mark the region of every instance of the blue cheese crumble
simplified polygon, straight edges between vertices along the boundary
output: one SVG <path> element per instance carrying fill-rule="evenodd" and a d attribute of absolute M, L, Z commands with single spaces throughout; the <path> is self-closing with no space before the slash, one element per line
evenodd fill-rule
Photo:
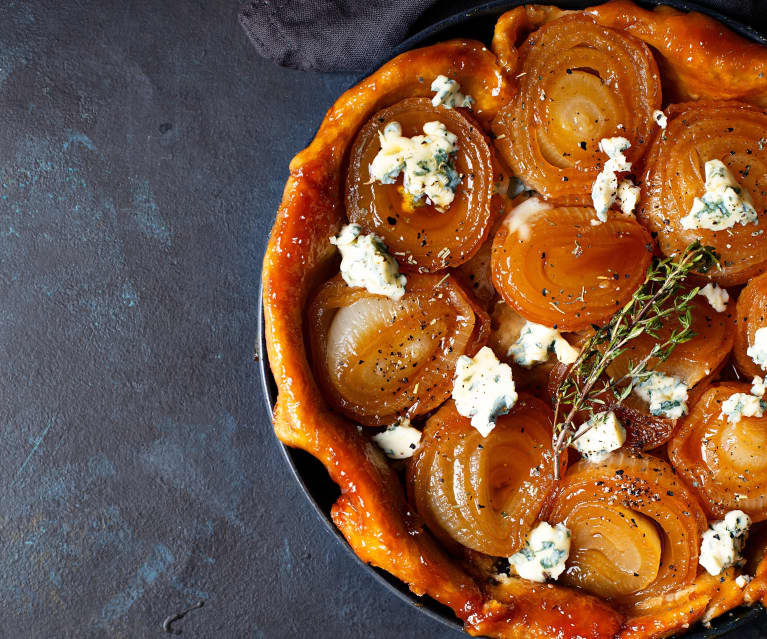
<path fill-rule="evenodd" d="M 623 152 L 627 150 L 631 145 L 629 140 L 623 137 L 603 138 L 599 143 L 599 149 L 607 155 L 609 159 L 605 162 L 602 170 L 597 177 L 592 187 L 592 202 L 597 215 L 597 221 L 592 222 L 598 224 L 607 221 L 607 212 L 615 201 L 618 195 L 619 182 L 616 174 L 631 170 L 631 162 L 628 162 Z M 628 185 L 624 187 L 624 198 L 626 190 L 632 184 L 627 180 Z"/>
<path fill-rule="evenodd" d="M 618 203 L 619 207 L 624 214 L 628 215 L 632 214 L 639 200 L 640 194 L 640 188 L 627 179 L 625 179 L 620 181 L 616 193 L 615 201 Z"/>
<path fill-rule="evenodd" d="M 652 118 L 661 129 L 666 129 L 667 125 L 667 118 L 663 111 L 659 110 L 655 110 L 652 115 Z"/>
<path fill-rule="evenodd" d="M 767 402 L 759 397 L 752 394 L 738 393 L 733 393 L 727 400 L 722 403 L 722 414 L 726 416 L 729 423 L 737 424 L 742 417 L 762 417 L 767 406 Z"/>
<path fill-rule="evenodd" d="M 698 294 L 704 296 L 708 301 L 712 308 L 717 312 L 724 312 L 726 309 L 730 298 L 728 292 L 714 283 L 709 283 L 701 289 Z"/>
<path fill-rule="evenodd" d="M 383 432 L 373 436 L 373 440 L 384 452 L 389 458 L 396 459 L 405 459 L 411 457 L 417 450 L 420 444 L 421 438 L 421 432 L 410 425 L 410 419 L 404 418 L 389 427 Z"/>
<path fill-rule="evenodd" d="M 709 529 L 703 533 L 699 558 L 699 562 L 712 576 L 717 576 L 725 569 L 742 561 L 741 552 L 747 539 L 751 520 L 747 514 L 739 510 L 727 512 L 723 520 L 711 523 Z"/>
<path fill-rule="evenodd" d="M 687 410 L 688 387 L 680 379 L 657 372 L 653 372 L 641 379 L 635 379 L 634 392 L 642 399 L 649 404 L 649 410 L 653 415 L 676 419 L 686 414 Z"/>
<path fill-rule="evenodd" d="M 495 426 L 497 417 L 508 413 L 518 400 L 510 366 L 500 362 L 489 347 L 484 347 L 472 358 L 464 355 L 457 359 L 452 396 L 459 414 L 471 419 L 471 425 L 486 438 Z"/>
<path fill-rule="evenodd" d="M 767 370 L 767 327 L 762 327 L 755 332 L 753 344 L 750 345 L 747 350 L 747 354 L 755 364 L 761 367 L 762 369 Z"/>
<path fill-rule="evenodd" d="M 721 161 L 715 159 L 705 162 L 705 191 L 703 197 L 696 197 L 688 215 L 682 218 L 680 222 L 683 229 L 692 229 L 703 228 L 716 231 L 731 228 L 738 223 L 744 225 L 751 223 L 758 224 L 758 216 L 749 193 L 739 186 L 733 175 Z"/>
<path fill-rule="evenodd" d="M 575 434 L 572 446 L 582 454 L 588 461 L 597 463 L 605 460 L 611 452 L 620 448 L 626 442 L 626 431 L 612 410 L 594 415 L 580 427 Z"/>
<path fill-rule="evenodd" d="M 361 227 L 356 224 L 350 224 L 343 227 L 338 235 L 330 238 L 331 244 L 337 246 L 342 256 L 340 269 L 342 277 L 349 286 L 366 288 L 370 293 L 386 296 L 398 301 L 405 293 L 406 277 L 400 274 L 398 263 L 390 253 L 384 241 L 374 234 L 363 235 Z"/>
<path fill-rule="evenodd" d="M 762 377 L 758 376 L 755 376 L 752 381 L 751 394 L 762 398 L 767 390 L 767 385 Z"/>
<path fill-rule="evenodd" d="M 437 93 L 432 99 L 432 106 L 437 107 L 442 106 L 448 108 L 461 107 L 470 108 L 474 101 L 470 95 L 465 95 L 461 93 L 459 83 L 443 75 L 438 75 L 431 85 L 430 90 Z"/>
<path fill-rule="evenodd" d="M 509 348 L 507 355 L 513 358 L 518 365 L 528 368 L 548 360 L 549 354 L 553 352 L 559 361 L 566 364 L 571 364 L 577 359 L 579 352 L 575 349 L 563 338 L 558 330 L 528 321 L 521 330 L 518 340 Z"/>
<path fill-rule="evenodd" d="M 520 577 L 527 580 L 537 582 L 545 582 L 548 578 L 556 580 L 565 569 L 565 563 L 570 552 L 571 536 L 570 532 L 564 525 L 560 523 L 553 527 L 548 522 L 541 522 L 530 534 L 523 548 L 509 558 L 509 563 Z"/>
<path fill-rule="evenodd" d="M 458 186 L 462 180 L 462 175 L 457 172 L 454 165 L 454 155 L 458 152 L 457 136 L 447 130 L 446 126 L 438 121 L 427 122 L 423 126 L 424 135 L 417 135 L 411 138 L 403 136 L 400 122 L 391 121 L 378 136 L 382 147 L 369 166 L 370 179 L 385 184 L 394 184 L 399 174 L 403 173 L 403 189 L 416 201 L 426 198 L 427 203 L 432 204 L 438 211 L 443 212 L 449 207 L 453 200 Z"/>

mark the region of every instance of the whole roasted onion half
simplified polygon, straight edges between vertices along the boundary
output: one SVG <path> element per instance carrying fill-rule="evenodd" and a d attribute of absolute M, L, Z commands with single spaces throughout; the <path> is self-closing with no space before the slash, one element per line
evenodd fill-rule
<path fill-rule="evenodd" d="M 551 446 L 552 426 L 552 411 L 546 403 L 530 395 L 520 394 L 518 401 L 509 414 L 499 417 L 495 428 L 485 438 L 471 425 L 470 420 L 459 415 L 453 402 L 448 402 L 427 422 L 421 447 L 409 468 L 409 490 L 418 511 L 434 534 L 486 554 L 497 556 L 508 556 L 520 549 L 544 502 L 554 489 Z M 564 471 L 567 456 L 563 456 L 561 470 Z"/>
<path fill-rule="evenodd" d="M 550 523 L 564 522 L 571 532 L 571 549 L 566 569 L 558 582 L 581 588 L 629 611 L 649 599 L 689 586 L 696 578 L 700 537 L 707 527 L 706 517 L 698 501 L 665 461 L 649 455 L 636 456 L 616 451 L 602 463 L 578 462 L 569 468 L 545 516 Z"/>
<path fill-rule="evenodd" d="M 586 14 L 565 15 L 547 24 L 528 36 L 520 50 L 516 70 L 520 90 L 513 101 L 502 108 L 493 124 L 497 147 L 503 159 L 526 184 L 554 203 L 564 205 L 583 205 L 591 202 L 591 188 L 607 157 L 597 146 L 601 139 L 619 136 L 629 139 L 631 147 L 625 154 L 629 161 L 637 164 L 649 146 L 654 125 L 652 114 L 661 104 L 661 86 L 657 67 L 649 48 L 642 42 L 625 33 L 601 26 Z"/>
<path fill-rule="evenodd" d="M 646 170 L 642 182 L 642 197 L 636 215 L 657 239 L 659 250 L 666 256 L 677 253 L 696 240 L 715 248 L 721 259 L 722 269 L 710 269 L 705 276 L 724 286 L 740 284 L 767 269 L 767 150 L 763 141 L 767 130 L 767 112 L 757 107 L 733 101 L 699 101 L 669 106 L 667 129 L 656 137 L 646 160 Z M 705 191 L 704 164 L 713 159 L 722 161 L 742 188 L 750 192 L 759 220 L 759 225 L 736 223 L 732 228 L 716 231 L 704 228 L 683 229 L 680 220 L 689 214 L 695 197 L 701 197 Z"/>
<path fill-rule="evenodd" d="M 728 511 L 737 509 L 746 512 L 755 522 L 767 519 L 767 421 L 767 417 L 741 417 L 739 422 L 731 424 L 722 412 L 722 404 L 734 393 L 750 393 L 751 384 L 732 382 L 716 383 L 703 394 L 683 421 L 668 446 L 669 457 L 674 467 L 694 489 L 713 518 L 722 518 Z"/>
<path fill-rule="evenodd" d="M 410 265 L 431 272 L 464 263 L 478 251 L 502 205 L 502 196 L 493 194 L 495 181 L 504 179 L 498 172 L 490 143 L 472 114 L 465 109 L 449 109 L 433 106 L 430 99 L 410 97 L 378 112 L 361 129 L 352 146 L 346 181 L 346 207 L 349 220 L 380 236 L 404 266 Z M 405 138 L 424 134 L 423 125 L 431 121 L 439 121 L 457 137 L 458 150 L 454 157 L 455 170 L 462 176 L 453 201 L 445 211 L 440 211 L 425 201 L 415 202 L 403 191 L 401 174 L 393 184 L 384 184 L 371 180 L 369 166 L 381 148 L 379 134 L 392 120 L 400 123 Z"/>
<path fill-rule="evenodd" d="M 766 273 L 752 279 L 742 290 L 737 302 L 737 322 L 735 335 L 734 358 L 736 366 L 741 372 L 749 377 L 766 375 L 767 371 L 760 366 L 749 356 L 747 351 L 754 343 L 754 337 L 757 330 L 767 326 L 767 273 Z"/>
<path fill-rule="evenodd" d="M 568 331 L 576 331 L 606 320 L 624 305 L 643 281 L 652 257 L 652 241 L 646 230 L 629 215 L 609 215 L 607 222 L 595 226 L 590 223 L 597 217 L 593 208 L 552 207 L 531 199 L 512 210 L 494 238 L 492 252 L 492 274 L 495 286 L 506 302 L 529 321 Z"/>
<path fill-rule="evenodd" d="M 462 354 L 473 355 L 486 342 L 489 331 L 489 317 L 453 277 L 412 273 L 408 277 L 406 294 L 399 300 L 369 293 L 364 289 L 348 287 L 339 274 L 323 285 L 315 295 L 308 308 L 307 327 L 314 371 L 328 401 L 346 415 L 362 424 L 374 426 L 391 424 L 401 415 L 416 416 L 432 410 L 450 396 L 456 360 Z"/>

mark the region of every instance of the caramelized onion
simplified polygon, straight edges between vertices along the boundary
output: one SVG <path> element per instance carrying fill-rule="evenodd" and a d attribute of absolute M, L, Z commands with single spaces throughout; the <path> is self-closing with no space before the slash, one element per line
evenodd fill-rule
<path fill-rule="evenodd" d="M 673 470 L 666 462 L 651 456 L 632 456 L 618 451 L 600 464 L 579 461 L 568 470 L 546 515 L 549 523 L 564 522 L 573 536 L 566 570 L 558 582 L 582 588 L 629 610 L 651 597 L 666 594 L 692 584 L 696 576 L 700 538 L 707 525 L 705 516 L 695 497 L 676 477 Z"/>
<path fill-rule="evenodd" d="M 730 423 L 722 411 L 722 404 L 734 393 L 750 393 L 750 384 L 726 382 L 714 385 L 703 394 L 683 421 L 668 447 L 669 458 L 676 469 L 696 491 L 713 517 L 721 518 L 730 510 L 738 509 L 744 511 L 756 522 L 767 518 L 767 417 L 742 417 L 738 423 Z"/>
<path fill-rule="evenodd" d="M 427 98 L 414 98 L 404 100 L 375 114 L 359 132 L 352 147 L 346 185 L 346 200 L 347 214 L 351 222 L 359 224 L 368 232 L 373 232 L 382 237 L 401 263 L 414 265 L 425 271 L 433 271 L 462 264 L 475 254 L 486 237 L 493 220 L 503 203 L 500 195 L 494 197 L 495 170 L 494 155 L 489 142 L 476 121 L 467 110 L 436 107 Z M 423 201 L 414 203 L 402 188 L 402 175 L 392 184 L 382 184 L 371 179 L 369 166 L 381 148 L 379 133 L 392 121 L 400 122 L 405 138 L 423 134 L 423 124 L 432 121 L 439 121 L 458 137 L 458 150 L 454 158 L 454 167 L 463 178 L 456 188 L 454 199 L 444 213 Z"/>
<path fill-rule="evenodd" d="M 553 202 L 564 205 L 583 205 L 591 202 L 591 188 L 607 157 L 597 148 L 601 139 L 619 136 L 627 138 L 632 146 L 626 153 L 627 160 L 636 164 L 644 155 L 653 131 L 652 112 L 660 107 L 661 92 L 657 66 L 648 47 L 635 38 L 599 25 L 589 15 L 571 14 L 550 22 L 529 36 L 519 51 L 519 91 L 512 102 L 502 108 L 493 126 L 501 156 L 524 182 Z"/>
<path fill-rule="evenodd" d="M 338 274 L 321 287 L 309 307 L 307 320 L 315 374 L 329 401 L 345 414 L 365 425 L 388 425 L 416 404 L 410 412 L 411 416 L 425 413 L 439 405 L 450 395 L 455 362 L 461 354 L 473 355 L 486 341 L 489 328 L 489 317 L 453 279 L 412 273 L 408 277 L 406 294 L 398 301 L 357 288 L 349 288 Z"/>
<path fill-rule="evenodd" d="M 529 321 L 568 331 L 578 330 L 606 320 L 625 304 L 643 281 L 652 256 L 651 236 L 631 217 L 623 215 L 610 216 L 606 223 L 594 226 L 590 223 L 596 216 L 593 208 L 532 208 L 529 200 L 509 214 L 494 239 L 492 253 L 492 272 L 496 288 L 506 301 Z"/>
<path fill-rule="evenodd" d="M 764 377 L 767 371 L 760 366 L 748 355 L 747 351 L 754 343 L 754 337 L 757 330 L 767 326 L 767 272 L 751 280 L 741 292 L 737 302 L 737 329 L 735 335 L 734 357 L 737 368 L 748 377 L 759 376 Z"/>
<path fill-rule="evenodd" d="M 508 556 L 520 549 L 545 500 L 554 488 L 551 466 L 552 411 L 543 401 L 521 393 L 517 403 L 510 413 L 499 418 L 495 427 L 485 439 L 471 425 L 470 420 L 459 415 L 452 401 L 448 402 L 427 422 L 421 446 L 409 469 L 410 490 L 418 511 L 434 534 L 447 537 L 477 551 L 496 556 Z M 562 470 L 567 462 L 562 458 Z"/>
<path fill-rule="evenodd" d="M 695 102 L 670 106 L 667 111 L 669 122 L 664 133 L 656 137 L 648 156 L 641 201 L 636 216 L 657 238 L 660 251 L 667 256 L 684 250 L 695 239 L 715 248 L 721 257 L 722 269 L 712 269 L 705 276 L 725 286 L 742 283 L 767 268 L 767 147 L 760 141 L 767 130 L 767 113 L 755 107 L 735 102 Z M 759 225 L 737 223 L 731 228 L 716 232 L 705 228 L 682 229 L 681 219 L 689 214 L 695 197 L 701 197 L 705 191 L 704 164 L 713 158 L 724 163 L 740 185 L 750 193 L 759 218 Z"/>

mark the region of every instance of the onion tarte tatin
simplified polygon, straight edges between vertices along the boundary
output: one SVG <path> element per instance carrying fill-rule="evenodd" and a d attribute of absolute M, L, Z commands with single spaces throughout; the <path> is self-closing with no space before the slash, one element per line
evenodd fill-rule
<path fill-rule="evenodd" d="M 666 637 L 767 595 L 767 337 L 767 49 L 737 36 L 709 17 L 662 7 L 649 11 L 620 0 L 581 11 L 538 5 L 517 7 L 499 17 L 490 49 L 474 40 L 453 40 L 401 54 L 341 96 L 330 110 L 311 144 L 294 158 L 264 262 L 263 291 L 269 361 L 279 390 L 273 423 L 279 440 L 318 457 L 341 490 L 330 515 L 357 555 L 452 609 L 469 634 L 505 639 L 542 638 L 643 639 Z"/>

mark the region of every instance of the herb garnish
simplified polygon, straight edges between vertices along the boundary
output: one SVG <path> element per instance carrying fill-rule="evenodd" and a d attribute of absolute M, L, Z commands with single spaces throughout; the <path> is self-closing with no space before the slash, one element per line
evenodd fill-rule
<path fill-rule="evenodd" d="M 595 406 L 606 405 L 604 397 L 611 395 L 620 403 L 629 396 L 636 382 L 647 378 L 653 372 L 645 370 L 648 362 L 652 357 L 664 362 L 677 345 L 689 341 L 693 336 L 690 304 L 700 288 L 695 287 L 686 292 L 680 292 L 684 281 L 691 272 L 705 272 L 719 263 L 714 248 L 703 246 L 697 241 L 688 246 L 682 254 L 655 261 L 649 268 L 643 283 L 624 307 L 603 326 L 594 326 L 595 332 L 584 345 L 578 357 L 557 389 L 555 402 L 554 429 L 552 440 L 554 471 L 554 478 L 559 480 L 559 457 L 575 439 L 574 419 L 580 411 L 587 410 L 593 415 Z M 677 315 L 679 325 L 664 342 L 655 344 L 650 353 L 636 363 L 630 362 L 628 373 L 616 379 L 605 375 L 608 366 L 625 351 L 628 342 L 645 333 L 656 338 L 665 318 Z"/>

